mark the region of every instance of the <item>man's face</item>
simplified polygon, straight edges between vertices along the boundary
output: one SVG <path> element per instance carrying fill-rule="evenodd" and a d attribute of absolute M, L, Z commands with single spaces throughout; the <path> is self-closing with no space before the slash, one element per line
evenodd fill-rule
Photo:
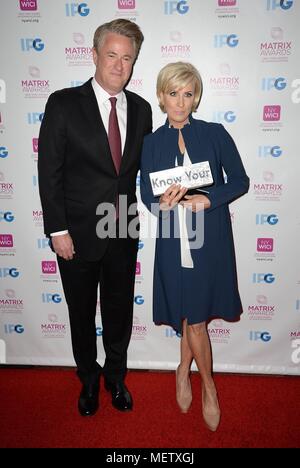
<path fill-rule="evenodd" d="M 114 95 L 118 93 L 123 89 L 129 78 L 131 73 L 135 57 L 135 50 L 131 39 L 121 35 L 113 33 L 107 33 L 103 43 L 97 52 L 93 47 L 93 58 L 96 68 L 95 77 L 97 81 L 110 95 Z"/>

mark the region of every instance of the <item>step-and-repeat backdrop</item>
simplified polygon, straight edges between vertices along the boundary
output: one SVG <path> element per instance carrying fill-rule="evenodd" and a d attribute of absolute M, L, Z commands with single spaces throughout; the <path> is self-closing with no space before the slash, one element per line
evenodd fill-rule
<path fill-rule="evenodd" d="M 66 0 L 0 0 L 0 317 L 0 362 L 10 364 L 59 365 L 73 365 L 67 307 L 63 294 L 56 260 L 43 233 L 43 216 L 39 199 L 37 177 L 38 135 L 46 101 L 50 93 L 60 88 L 78 86 L 94 74 L 91 49 L 93 34 L 97 26 L 120 16 L 139 23 L 146 38 L 128 88 L 152 102 L 155 129 L 166 120 L 158 106 L 155 94 L 157 72 L 167 63 L 180 60 L 192 62 L 202 74 L 204 86 L 203 98 L 195 117 L 222 123 L 235 139 L 251 181 L 249 193 L 229 206 L 235 238 L 240 292 L 244 310 L 240 321 L 234 324 L 214 319 L 209 325 L 216 371 L 257 373 L 300 374 L 300 275 L 299 260 L 300 218 L 299 201 L 300 45 L 299 28 L 300 0 L 88 0 L 76 3 Z M 146 233 L 150 218 L 141 202 L 139 206 L 142 229 L 136 273 L 134 320 L 128 367 L 150 369 L 174 369 L 179 357 L 179 336 L 168 326 L 155 326 L 152 322 L 152 283 L 154 239 Z M 96 317 L 99 346 L 99 362 L 103 363 L 102 330 L 99 306 Z"/>

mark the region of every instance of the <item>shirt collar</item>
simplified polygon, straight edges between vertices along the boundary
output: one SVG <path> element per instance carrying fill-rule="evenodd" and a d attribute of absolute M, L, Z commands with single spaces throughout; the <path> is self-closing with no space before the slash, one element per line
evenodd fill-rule
<path fill-rule="evenodd" d="M 113 97 L 103 89 L 100 84 L 96 81 L 95 77 L 93 77 L 92 82 L 92 86 L 93 88 L 98 101 L 101 104 L 105 104 L 110 99 L 108 98 Z M 113 96 L 117 98 L 117 101 L 118 105 L 123 106 L 126 101 L 126 97 L 124 91 L 121 91 L 121 92 Z"/>

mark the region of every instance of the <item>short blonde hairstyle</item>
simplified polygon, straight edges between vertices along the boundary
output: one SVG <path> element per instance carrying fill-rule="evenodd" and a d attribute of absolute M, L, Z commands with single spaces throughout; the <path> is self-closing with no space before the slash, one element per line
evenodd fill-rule
<path fill-rule="evenodd" d="M 174 90 L 180 89 L 186 86 L 193 81 L 195 82 L 195 93 L 193 105 L 192 112 L 195 112 L 200 102 L 203 87 L 202 86 L 202 80 L 200 74 L 196 68 L 192 64 L 185 62 L 176 62 L 174 63 L 170 63 L 163 67 L 158 74 L 156 90 L 157 96 L 159 101 L 159 105 L 162 111 L 165 112 L 165 110 L 160 98 L 160 94 L 168 93 Z"/>

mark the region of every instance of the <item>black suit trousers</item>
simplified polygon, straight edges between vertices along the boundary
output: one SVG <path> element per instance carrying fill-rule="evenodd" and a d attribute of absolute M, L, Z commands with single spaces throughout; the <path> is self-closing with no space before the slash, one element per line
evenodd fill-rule
<path fill-rule="evenodd" d="M 127 368 L 127 351 L 132 331 L 134 288 L 138 239 L 124 238 L 110 238 L 105 252 L 102 258 L 96 261 L 88 261 L 75 255 L 73 259 L 68 261 L 58 257 L 58 262 L 66 301 L 68 305 L 73 353 L 77 366 L 79 379 L 84 383 L 92 383 L 98 378 L 101 368 L 97 362 L 97 339 L 95 323 L 98 285 L 100 285 L 100 304 L 102 323 L 102 336 L 105 353 L 105 363 L 102 371 L 107 381 L 114 382 L 124 380 Z"/>

